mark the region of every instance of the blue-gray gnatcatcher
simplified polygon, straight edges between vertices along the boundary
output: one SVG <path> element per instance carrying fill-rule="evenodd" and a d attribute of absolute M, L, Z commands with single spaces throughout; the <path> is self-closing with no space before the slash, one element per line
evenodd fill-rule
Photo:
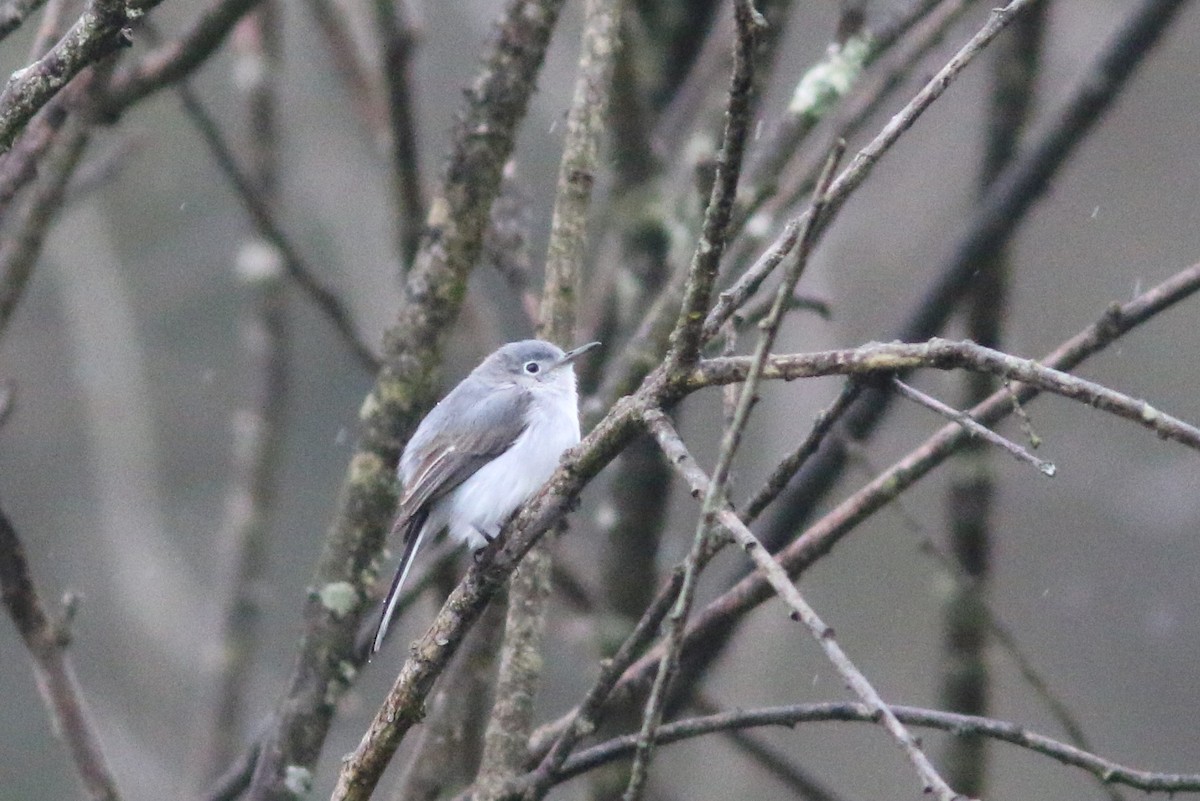
<path fill-rule="evenodd" d="M 564 452 L 580 441 L 576 380 L 572 362 L 600 343 L 593 342 L 566 352 L 540 339 L 508 343 L 491 354 L 436 405 L 419 425 L 403 451 L 398 469 L 402 492 L 392 534 L 402 533 L 405 545 L 373 642 L 372 652 L 378 652 L 391 620 L 399 594 L 423 538 L 447 528 L 451 537 L 479 550 L 494 538 L 510 515 L 550 478 Z"/>

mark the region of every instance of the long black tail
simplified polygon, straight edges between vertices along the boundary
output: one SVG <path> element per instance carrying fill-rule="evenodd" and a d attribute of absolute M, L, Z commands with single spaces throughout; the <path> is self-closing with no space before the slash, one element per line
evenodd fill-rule
<path fill-rule="evenodd" d="M 377 653 L 381 647 L 395 611 L 402 587 L 412 565 L 416 553 L 425 534 L 427 514 L 418 514 L 406 521 L 403 527 L 407 529 L 404 536 L 405 547 L 390 588 L 383 604 L 383 612 L 374 636 L 371 653 Z"/>

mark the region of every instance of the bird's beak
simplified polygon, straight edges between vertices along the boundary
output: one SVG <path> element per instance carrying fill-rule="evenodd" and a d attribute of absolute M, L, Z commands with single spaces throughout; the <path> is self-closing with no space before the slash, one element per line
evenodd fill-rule
<path fill-rule="evenodd" d="M 601 343 L 597 341 L 580 346 L 566 352 L 554 366 L 556 368 L 569 365 L 581 356 L 601 345 Z"/>

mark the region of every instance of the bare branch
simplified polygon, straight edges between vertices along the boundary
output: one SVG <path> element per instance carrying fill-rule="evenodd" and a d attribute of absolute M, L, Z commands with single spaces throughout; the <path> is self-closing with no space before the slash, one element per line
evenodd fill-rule
<path fill-rule="evenodd" d="M 4 605 L 17 628 L 32 658 L 35 679 L 56 731 L 65 741 L 88 798 L 92 801 L 119 801 L 120 797 L 110 768 L 105 759 L 92 721 L 89 716 L 66 648 L 69 634 L 49 616 L 34 584 L 20 538 L 6 514 L 0 509 L 0 588 Z"/>
<path fill-rule="evenodd" d="M 111 116 L 119 115 L 125 109 L 155 92 L 185 78 L 208 59 L 223 42 L 236 23 L 257 4 L 258 0 L 216 0 L 202 11 L 195 22 L 181 36 L 158 46 L 135 63 L 115 72 L 105 97 L 100 100 L 100 113 Z M 161 0 L 139 0 L 148 8 Z"/>
<path fill-rule="evenodd" d="M 53 148 L 40 165 L 41 172 L 17 219 L 8 221 L 11 225 L 0 240 L 0 336 L 4 333 L 24 293 L 53 218 L 60 210 L 68 182 L 78 164 L 89 138 L 89 127 L 78 119 L 67 122 L 65 131 L 56 134 Z"/>
<path fill-rule="evenodd" d="M 861 382 L 849 380 L 844 385 L 837 398 L 825 409 L 819 413 L 810 432 L 798 448 L 783 459 L 772 472 L 762 487 L 745 505 L 746 522 L 750 523 L 778 497 L 792 477 L 818 449 L 833 427 L 858 396 L 862 388 Z"/>

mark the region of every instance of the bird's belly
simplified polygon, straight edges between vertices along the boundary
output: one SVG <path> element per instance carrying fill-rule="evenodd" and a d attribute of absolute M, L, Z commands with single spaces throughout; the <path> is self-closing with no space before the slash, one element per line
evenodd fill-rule
<path fill-rule="evenodd" d="M 483 535 L 493 536 L 512 513 L 535 493 L 555 471 L 563 452 L 580 441 L 577 421 L 565 419 L 533 421 L 506 452 L 482 467 L 443 500 L 450 536 L 476 549 L 483 547 L 487 541 Z"/>

